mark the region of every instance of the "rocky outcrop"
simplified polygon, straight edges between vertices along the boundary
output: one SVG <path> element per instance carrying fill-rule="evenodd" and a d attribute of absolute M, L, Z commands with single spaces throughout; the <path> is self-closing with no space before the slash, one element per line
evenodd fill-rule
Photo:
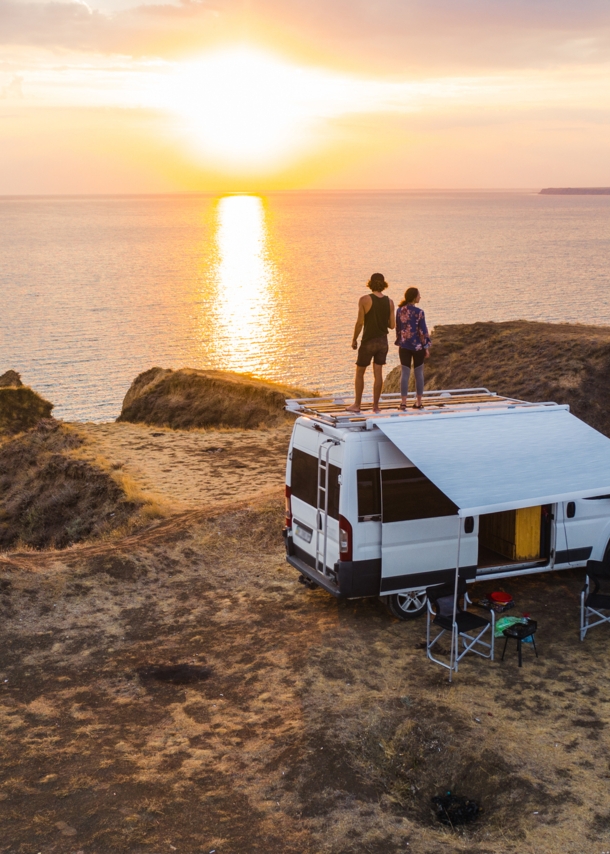
<path fill-rule="evenodd" d="M 286 398 L 312 396 L 312 392 L 259 379 L 248 375 L 219 371 L 188 369 L 172 370 L 155 367 L 137 376 L 125 396 L 121 414 L 117 420 L 180 429 L 223 427 L 250 428 L 274 426 L 285 419 L 284 407 Z"/>
<path fill-rule="evenodd" d="M 54 405 L 43 398 L 30 388 L 22 384 L 18 373 L 14 371 L 8 371 L 0 377 L 0 435 L 12 435 L 29 429 L 37 425 L 41 419 L 50 417 Z"/>
<path fill-rule="evenodd" d="M 7 370 L 4 374 L 0 375 L 0 387 L 11 387 L 15 388 L 23 386 L 20 376 L 18 372 L 11 370 Z"/>
<path fill-rule="evenodd" d="M 430 357 L 425 364 L 426 389 L 485 387 L 492 391 L 530 401 L 552 401 L 569 404 L 573 413 L 598 430 L 610 437 L 610 327 L 573 324 L 553 324 L 519 320 L 499 323 L 488 322 L 435 327 L 432 338 L 433 344 Z M 400 390 L 400 367 L 388 373 L 383 391 L 394 392 Z"/>

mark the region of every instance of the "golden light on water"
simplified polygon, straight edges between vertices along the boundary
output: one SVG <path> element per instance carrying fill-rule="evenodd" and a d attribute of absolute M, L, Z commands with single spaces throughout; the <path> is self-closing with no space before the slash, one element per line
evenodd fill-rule
<path fill-rule="evenodd" d="M 227 370 L 264 372 L 272 355 L 273 321 L 276 302 L 274 288 L 277 272 L 269 254 L 267 225 L 263 200 L 255 195 L 234 195 L 220 198 L 217 203 L 215 220 L 216 266 L 214 273 L 215 289 L 213 320 L 216 327 L 217 339 L 216 348 L 220 344 L 224 352 L 218 354 Z"/>

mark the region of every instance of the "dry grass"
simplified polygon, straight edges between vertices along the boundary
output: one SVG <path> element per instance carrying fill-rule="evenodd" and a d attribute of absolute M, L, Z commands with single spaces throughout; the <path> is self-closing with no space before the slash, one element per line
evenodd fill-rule
<path fill-rule="evenodd" d="M 54 405 L 43 398 L 27 386 L 22 385 L 18 387 L 12 386 L 0 386 L 0 435 L 12 435 L 29 429 L 35 426 L 41 419 L 50 417 Z"/>
<path fill-rule="evenodd" d="M 610 435 L 610 327 L 513 321 L 501 323 L 477 323 L 435 327 L 433 335 L 433 349 L 425 367 L 426 389 L 481 387 L 500 393 L 528 400 L 549 400 L 569 404 L 573 413 L 601 432 Z M 388 374 L 384 391 L 400 391 L 400 367 Z"/>
<path fill-rule="evenodd" d="M 323 592 L 304 589 L 285 562 L 280 534 L 282 510 L 280 497 L 272 503 L 227 511 L 209 518 L 191 512 L 115 544 L 74 548 L 61 554 L 15 555 L 1 562 L 0 716 L 7 734 L 0 749 L 3 832 L 0 851 L 161 852 L 237 854 L 377 854 L 461 852 L 465 854 L 600 854 L 610 847 L 608 722 L 610 693 L 605 671 L 608 628 L 596 629 L 581 645 L 577 637 L 579 573 L 573 572 L 506 581 L 505 587 L 539 622 L 537 660 L 528 648 L 522 670 L 511 647 L 504 662 L 466 658 L 452 686 L 420 648 L 426 624 L 393 621 L 378 601 L 338 602 Z M 485 811 L 475 824 L 458 833 L 435 824 L 429 798 L 448 789 L 479 799 Z M 211 668 L 209 678 L 186 686 L 138 677 L 144 667 L 183 663 Z M 472 595 L 488 591 L 480 584 Z"/>
<path fill-rule="evenodd" d="M 35 548 L 62 548 L 86 539 L 103 537 L 113 532 L 125 532 L 168 511 L 160 500 L 147 494 L 128 476 L 117 470 L 88 445 L 82 431 L 50 419 L 43 419 L 33 429 L 0 443 L 0 549 L 8 549 L 18 544 Z"/>
<path fill-rule="evenodd" d="M 219 371 L 205 371 L 185 368 L 175 371 L 153 367 L 135 379 L 126 395 L 118 421 L 148 424 L 176 429 L 206 428 L 219 426 L 250 429 L 265 426 L 276 426 L 285 420 L 284 406 L 286 397 L 312 396 L 310 392 L 270 382 L 248 375 Z"/>
<path fill-rule="evenodd" d="M 503 586 L 538 622 L 538 660 L 528 648 L 521 670 L 511 647 L 504 662 L 466 657 L 452 686 L 445 672 L 424 658 L 425 622 L 398 623 L 377 600 L 338 602 L 322 591 L 305 589 L 285 561 L 281 537 L 282 511 L 281 488 L 287 430 L 155 433 L 149 428 L 125 424 L 32 431 L 28 453 L 36 461 L 42 452 L 98 471 L 133 504 L 142 485 L 137 469 L 154 457 L 156 466 L 147 470 L 152 487 L 182 478 L 190 507 L 203 505 L 190 489 L 201 478 L 209 498 L 206 512 L 192 509 L 125 536 L 57 551 L 0 555 L 0 722 L 6 737 L 0 744 L 0 798 L 3 818 L 0 851 L 28 854 L 32 851 L 150 854 L 174 850 L 188 854 L 263 854 L 445 854 L 599 854 L 610 849 L 610 811 L 607 794 L 610 771 L 610 687 L 605 676 L 609 627 L 593 630 L 582 645 L 577 639 L 581 570 L 505 581 Z M 478 799 L 484 811 L 476 823 L 458 832 L 436 824 L 430 798 L 449 790 Z M 208 668 L 209 678 L 184 686 L 150 678 L 151 666 L 180 664 Z M 209 510 L 263 482 L 276 482 L 277 500 Z M 473 597 L 491 592 L 489 583 L 474 586 Z M 15 464 L 25 471 L 25 455 Z"/>

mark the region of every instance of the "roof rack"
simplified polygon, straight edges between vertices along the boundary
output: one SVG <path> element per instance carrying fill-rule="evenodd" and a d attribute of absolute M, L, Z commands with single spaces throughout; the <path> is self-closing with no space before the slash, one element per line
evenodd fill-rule
<path fill-rule="evenodd" d="M 405 411 L 400 409 L 402 399 L 400 393 L 388 393 L 380 395 L 379 412 L 373 412 L 372 396 L 365 396 L 359 413 L 351 413 L 345 409 L 354 398 L 352 392 L 323 395 L 311 398 L 287 399 L 285 408 L 288 413 L 308 416 L 316 420 L 335 426 L 365 426 L 366 421 L 373 417 L 377 420 L 384 417 L 420 417 L 428 412 L 450 411 L 485 410 L 501 408 L 522 408 L 546 406 L 558 406 L 554 403 L 533 403 L 500 395 L 485 388 L 472 388 L 425 391 L 423 395 L 423 410 L 414 410 L 415 395 L 411 392 L 408 397 L 408 407 Z"/>

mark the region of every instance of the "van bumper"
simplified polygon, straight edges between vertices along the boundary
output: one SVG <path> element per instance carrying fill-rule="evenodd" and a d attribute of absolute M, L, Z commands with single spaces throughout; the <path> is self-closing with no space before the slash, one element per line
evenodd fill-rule
<path fill-rule="evenodd" d="M 285 541 L 287 562 L 302 575 L 314 582 L 327 591 L 336 597 L 340 596 L 339 586 L 334 579 L 320 572 L 312 565 L 313 561 L 312 556 L 308 554 L 295 545 L 291 532 L 285 527 L 282 532 Z"/>
<path fill-rule="evenodd" d="M 288 528 L 284 528 L 282 533 L 285 541 L 287 562 L 303 575 L 313 581 L 336 597 L 349 598 L 361 598 L 378 596 L 380 592 L 381 572 L 381 560 L 377 559 L 358 561 L 339 561 L 334 564 L 333 570 L 327 569 L 334 574 L 334 578 L 320 572 L 312 565 L 314 561 L 311 555 L 300 549 L 294 542 L 291 532 Z"/>
<path fill-rule="evenodd" d="M 310 566 L 298 557 L 287 554 L 287 562 L 297 570 L 301 574 L 317 584 L 328 592 L 337 597 L 341 596 L 338 585 L 330 578 Z"/>

